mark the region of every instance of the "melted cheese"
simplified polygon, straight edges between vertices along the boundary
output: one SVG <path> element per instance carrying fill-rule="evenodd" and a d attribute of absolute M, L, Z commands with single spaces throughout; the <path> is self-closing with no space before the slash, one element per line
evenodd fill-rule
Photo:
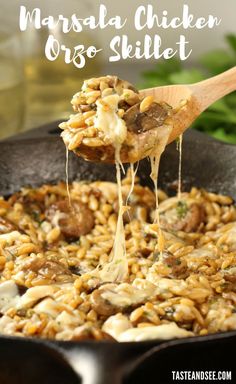
<path fill-rule="evenodd" d="M 107 285 L 102 287 L 107 287 L 101 295 L 103 299 L 107 302 L 111 303 L 114 307 L 127 307 L 137 305 L 142 303 L 159 293 L 159 288 L 150 282 L 146 282 L 144 279 L 139 279 L 144 281 L 142 282 L 136 282 L 135 286 L 134 284 L 123 283 L 118 285 L 112 286 Z"/>
<path fill-rule="evenodd" d="M 179 138 L 179 142 L 177 144 L 177 149 L 179 152 L 179 158 L 178 175 L 178 192 L 177 197 L 178 195 L 178 200 L 181 200 L 181 188 L 182 170 L 182 149 L 183 135 L 180 135 Z"/>
<path fill-rule="evenodd" d="M 34 308 L 35 313 L 40 314 L 47 314 L 53 318 L 56 318 L 62 311 L 62 306 L 51 298 L 49 297 L 50 298 L 46 298 L 39 302 L 39 304 L 35 305 Z"/>
<path fill-rule="evenodd" d="M 168 324 L 162 324 L 157 326 L 153 326 L 141 328 L 133 328 L 129 329 L 118 335 L 117 340 L 121 342 L 140 341 L 158 339 L 166 340 L 176 338 L 189 337 L 193 335 L 193 333 L 177 326 L 176 323 L 170 323 Z"/>
<path fill-rule="evenodd" d="M 18 292 L 18 288 L 15 282 L 11 280 L 9 280 L 0 284 L 0 312 L 2 313 L 6 312 L 9 308 L 14 307 L 16 307 L 20 299 L 19 293 Z"/>
<path fill-rule="evenodd" d="M 164 248 L 165 242 L 164 236 L 162 230 L 161 232 L 159 215 L 158 192 L 158 176 L 160 159 L 163 152 L 167 144 L 170 133 L 172 129 L 172 126 L 165 125 L 161 127 L 160 126 L 159 135 L 159 140 L 158 144 L 154 149 L 150 157 L 151 167 L 151 174 L 150 176 L 153 181 L 155 190 L 156 206 L 154 222 L 154 224 L 157 224 L 158 228 L 158 241 L 157 246 L 159 251 L 162 252 Z"/>
<path fill-rule="evenodd" d="M 110 262 L 104 265 L 102 269 L 99 271 L 99 275 L 102 280 L 111 282 L 116 281 L 123 281 L 126 277 L 128 273 L 128 261 L 126 256 L 125 239 L 125 234 L 123 220 L 123 214 L 125 210 L 125 207 L 123 207 L 123 203 L 121 187 L 121 177 L 120 166 L 118 161 L 116 161 L 116 171 L 118 190 L 119 211 L 118 216 L 115 237 L 114 242 L 113 249 L 110 256 Z"/>
<path fill-rule="evenodd" d="M 98 99 L 96 103 L 97 107 L 97 115 L 94 120 L 94 124 L 95 128 L 101 128 L 104 133 L 106 138 L 112 143 L 115 149 L 125 141 L 127 134 L 127 128 L 124 120 L 119 117 L 117 113 L 118 109 L 119 95 L 110 95 L 105 97 L 101 99 Z"/>
<path fill-rule="evenodd" d="M 135 183 L 135 178 L 138 170 L 139 164 L 139 163 L 140 162 L 138 162 L 135 170 L 134 167 L 134 163 L 130 163 L 130 167 L 131 181 L 131 186 L 128 194 L 126 200 L 126 206 L 130 205 L 129 204 L 129 200 L 133 191 Z"/>
<path fill-rule="evenodd" d="M 120 166 L 121 168 L 120 154 L 121 144 L 125 141 L 127 134 L 127 128 L 125 122 L 117 114 L 118 109 L 119 95 L 110 95 L 96 101 L 97 109 L 97 115 L 94 121 L 94 126 L 98 128 L 102 128 L 106 138 L 111 142 L 115 149 L 115 156 L 116 174 L 118 190 L 118 198 L 119 208 L 116 231 L 113 248 L 110 257 L 110 262 L 104 265 L 98 272 L 101 279 L 106 282 L 124 281 L 128 274 L 128 263 L 126 255 L 124 226 L 123 221 L 123 214 L 126 208 L 123 206 L 123 202 L 121 186 L 121 175 Z"/>
<path fill-rule="evenodd" d="M 119 117 L 117 113 L 118 109 L 119 95 L 110 95 L 102 99 L 98 99 L 96 103 L 97 107 L 97 115 L 94 121 L 95 128 L 102 128 L 106 139 L 110 141 L 115 149 L 116 176 L 117 180 L 118 192 L 119 210 L 114 245 L 110 257 L 110 262 L 103 266 L 100 270 L 97 268 L 97 273 L 104 282 L 124 281 L 128 274 L 128 263 L 126 255 L 125 242 L 125 236 L 123 220 L 123 214 L 127 208 L 123 206 L 123 203 L 121 187 L 121 177 L 120 166 L 122 166 L 120 159 L 120 151 L 122 143 L 125 141 L 127 134 L 127 128 L 123 119 Z M 167 144 L 170 133 L 173 126 L 165 125 L 159 128 L 158 144 L 154 149 L 150 157 L 151 163 L 151 177 L 154 183 L 156 200 L 156 211 L 154 223 L 156 223 L 158 227 L 158 243 L 157 245 L 160 252 L 162 252 L 164 248 L 164 237 L 160 227 L 158 204 L 158 195 L 157 182 L 160 158 Z M 134 187 L 135 175 L 133 164 L 131 167 L 131 175 L 132 179 L 130 192 L 127 199 L 127 201 L 130 196 Z"/>

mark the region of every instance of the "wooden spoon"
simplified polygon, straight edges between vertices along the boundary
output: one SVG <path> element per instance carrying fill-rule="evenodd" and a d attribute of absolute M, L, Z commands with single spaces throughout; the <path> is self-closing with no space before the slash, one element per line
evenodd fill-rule
<path fill-rule="evenodd" d="M 216 101 L 228 94 L 236 90 L 236 65 L 235 67 L 209 79 L 197 83 L 186 85 L 175 85 L 145 89 L 140 91 L 141 96 L 153 96 L 156 102 L 164 101 L 174 108 L 178 108 L 182 101 L 186 99 L 187 103 L 184 108 L 180 108 L 178 112 L 173 117 L 173 129 L 169 137 L 168 144 L 174 140 L 186 130 L 201 113 Z"/>
<path fill-rule="evenodd" d="M 151 88 L 139 91 L 142 97 L 153 96 L 155 102 L 160 103 L 160 106 L 154 104 L 154 108 L 159 108 L 159 113 L 157 110 L 157 115 L 152 115 L 152 122 L 148 129 L 144 129 L 139 132 L 138 119 L 142 114 L 136 111 L 134 113 L 134 118 L 131 125 L 129 118 L 126 122 L 128 133 L 127 140 L 121 145 L 120 158 L 121 162 L 125 163 L 138 161 L 145 157 L 149 156 L 161 141 L 165 141 L 166 131 L 169 136 L 168 143 L 172 142 L 184 132 L 203 111 L 216 101 L 231 92 L 236 90 L 236 66 L 231 69 L 219 75 L 203 81 L 194 84 L 184 85 L 175 85 Z M 86 144 L 82 143 L 73 151 L 79 156 L 83 156 L 88 161 L 114 163 L 115 150 L 113 145 L 90 146 Z M 165 119 L 167 117 L 165 103 L 171 106 L 174 110 L 173 116 L 171 116 L 171 125 L 170 127 Z M 151 116 L 147 110 L 148 119 Z"/>

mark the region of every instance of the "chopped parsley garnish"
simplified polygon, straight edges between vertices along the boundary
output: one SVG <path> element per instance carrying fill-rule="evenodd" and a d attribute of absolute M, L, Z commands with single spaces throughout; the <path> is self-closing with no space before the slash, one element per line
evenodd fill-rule
<path fill-rule="evenodd" d="M 180 259 L 176 259 L 175 262 L 176 265 L 180 265 L 181 264 L 181 260 Z"/>
<path fill-rule="evenodd" d="M 177 204 L 176 210 L 177 214 L 177 216 L 179 219 L 183 219 L 186 215 L 188 211 L 188 207 L 186 202 L 184 201 L 179 201 Z"/>
<path fill-rule="evenodd" d="M 40 212 L 39 212 L 35 210 L 33 211 L 32 212 L 32 216 L 35 221 L 39 223 L 41 222 Z"/>
<path fill-rule="evenodd" d="M 153 256 L 154 261 L 158 261 L 159 257 L 160 257 L 160 252 L 156 251 L 154 251 Z"/>

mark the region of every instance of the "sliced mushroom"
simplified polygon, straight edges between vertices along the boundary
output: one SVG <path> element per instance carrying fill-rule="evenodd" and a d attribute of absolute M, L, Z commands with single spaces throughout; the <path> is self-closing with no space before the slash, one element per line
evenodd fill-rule
<path fill-rule="evenodd" d="M 156 287 L 152 284 L 143 289 L 139 289 L 129 284 L 124 283 L 119 285 L 113 284 L 106 284 L 97 289 L 91 294 L 90 299 L 93 309 L 99 314 L 105 316 L 110 316 L 116 313 L 126 309 L 130 307 L 136 306 L 141 304 L 151 297 L 155 296 L 155 289 Z"/>
<path fill-rule="evenodd" d="M 225 280 L 228 281 L 232 283 L 236 283 L 236 266 L 231 266 L 230 268 L 223 270 L 222 269 L 223 275 Z"/>
<path fill-rule="evenodd" d="M 170 107 L 165 104 L 161 104 L 154 102 L 150 105 L 147 111 L 140 113 L 140 103 L 136 104 L 127 110 L 122 118 L 125 120 L 128 130 L 135 133 L 142 133 L 157 127 L 163 125 L 168 115 Z"/>
<path fill-rule="evenodd" d="M 170 271 L 169 272 L 166 276 L 171 278 L 182 279 L 187 277 L 187 265 L 186 261 L 178 257 L 167 251 L 166 251 L 162 253 L 161 263 L 162 263 L 167 266 Z"/>
<path fill-rule="evenodd" d="M 59 226 L 63 235 L 69 240 L 77 239 L 82 235 L 84 235 L 90 232 L 94 225 L 94 217 L 93 212 L 89 209 L 87 205 L 80 202 L 74 202 L 71 208 L 66 200 L 60 200 L 49 207 L 46 213 L 46 218 L 54 224 Z"/>
<path fill-rule="evenodd" d="M 179 228 L 184 231 L 187 232 L 192 232 L 198 229 L 199 225 L 203 222 L 205 215 L 205 213 L 203 207 L 198 204 L 192 204 L 190 207 L 188 212 L 181 224 L 179 224 Z M 178 229 L 178 224 L 177 227 Z"/>
<path fill-rule="evenodd" d="M 117 286 L 114 284 L 110 284 L 102 287 L 93 291 L 90 297 L 90 300 L 93 308 L 97 313 L 101 315 L 108 316 L 115 314 L 117 310 L 117 307 L 111 302 L 103 297 L 104 290 L 108 289 L 112 289 Z"/>
<path fill-rule="evenodd" d="M 204 222 L 205 214 L 204 207 L 194 202 L 183 201 L 179 202 L 177 200 L 175 204 L 171 206 L 167 209 L 162 211 L 162 204 L 160 204 L 160 220 L 162 228 L 168 231 L 176 231 L 193 232 L 199 229 L 200 224 Z M 165 203 L 164 201 L 163 207 Z"/>
<path fill-rule="evenodd" d="M 49 282 L 60 282 L 64 283 L 74 281 L 73 276 L 71 271 L 63 264 L 56 260 L 47 260 L 46 257 L 40 257 L 36 256 L 28 258 L 24 263 L 22 263 L 21 269 L 24 271 L 30 272 L 30 271 L 34 272 L 43 279 L 43 278 L 49 280 L 51 281 Z"/>

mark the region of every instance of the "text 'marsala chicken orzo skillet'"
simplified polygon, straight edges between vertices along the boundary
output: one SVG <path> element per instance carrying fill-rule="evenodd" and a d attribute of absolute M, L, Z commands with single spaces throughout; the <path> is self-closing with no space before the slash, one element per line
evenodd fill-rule
<path fill-rule="evenodd" d="M 61 356 L 66 360 L 70 360 L 73 366 L 83 376 L 87 374 L 82 370 L 85 355 L 87 364 L 91 364 L 90 373 L 94 372 L 93 383 L 112 383 L 119 382 L 118 375 L 125 373 L 121 370 L 132 369 L 137 357 L 155 345 L 159 345 L 158 341 L 133 344 L 127 343 L 125 345 L 107 342 L 103 342 L 98 344 L 91 342 L 62 343 L 41 341 L 36 342 L 16 339 L 14 346 L 18 352 L 20 362 L 20 355 L 28 352 L 33 356 L 34 349 L 39 356 L 39 345 L 44 356 L 49 354 L 52 347 L 51 357 L 52 361 Z M 1 177 L 0 182 L 1 190 L 4 195 L 8 195 L 17 191 L 23 186 L 30 184 L 34 187 L 47 183 L 53 183 L 64 179 L 64 170 L 61 166 L 65 156 L 65 150 L 59 138 L 55 139 L 48 135 L 46 139 L 31 140 L 27 139 L 1 143 L 0 162 Z M 192 132 L 190 137 L 186 136 L 182 162 L 191 166 L 184 166 L 184 180 L 187 190 L 193 185 L 236 197 L 236 190 L 234 181 L 236 151 L 235 147 L 208 140 L 199 134 Z M 180 368 L 181 362 L 177 357 L 182 350 L 181 358 L 192 356 L 201 349 L 201 345 L 205 346 L 205 352 L 201 351 L 201 355 L 208 359 L 208 365 L 210 357 L 207 352 L 211 350 L 212 346 L 220 352 L 222 345 L 228 345 L 235 337 L 235 333 L 228 333 L 222 336 L 218 335 L 203 336 L 199 338 L 178 340 L 170 343 L 172 350 L 176 349 L 175 344 L 179 345 L 179 349 L 170 367 L 177 361 Z M 70 172 L 73 179 L 113 180 L 114 170 L 111 166 L 93 165 L 72 156 L 70 166 Z M 168 147 L 163 157 L 160 172 L 160 187 L 167 189 L 178 173 L 178 155 L 174 145 Z M 143 185 L 150 182 L 146 177 L 149 172 L 149 163 L 145 161 L 140 164 L 138 174 Z M 6 349 L 0 354 L 6 367 L 7 346 L 14 341 L 12 337 L 1 338 L 1 346 Z M 220 361 L 230 360 L 231 353 L 227 354 L 225 349 Z M 42 167 L 38 167 L 38 158 L 41 159 Z M 215 153 L 218 153 L 218 162 L 215 161 Z M 162 343 L 162 348 L 167 347 L 168 343 Z M 155 361 L 155 368 L 159 361 L 157 357 Z M 71 354 L 70 349 L 77 352 Z M 40 378 L 40 370 L 36 373 Z M 171 347 L 168 353 L 171 357 Z M 189 349 L 187 345 L 194 346 Z M 13 349 L 9 354 L 13 355 Z M 11 372 L 12 361 L 9 370 Z M 109 367 L 106 365 L 109 360 Z M 50 376 L 50 369 L 47 374 Z M 64 347 L 66 352 L 62 352 Z M 76 355 L 78 359 L 76 364 Z M 199 361 L 199 357 L 195 362 Z"/>

